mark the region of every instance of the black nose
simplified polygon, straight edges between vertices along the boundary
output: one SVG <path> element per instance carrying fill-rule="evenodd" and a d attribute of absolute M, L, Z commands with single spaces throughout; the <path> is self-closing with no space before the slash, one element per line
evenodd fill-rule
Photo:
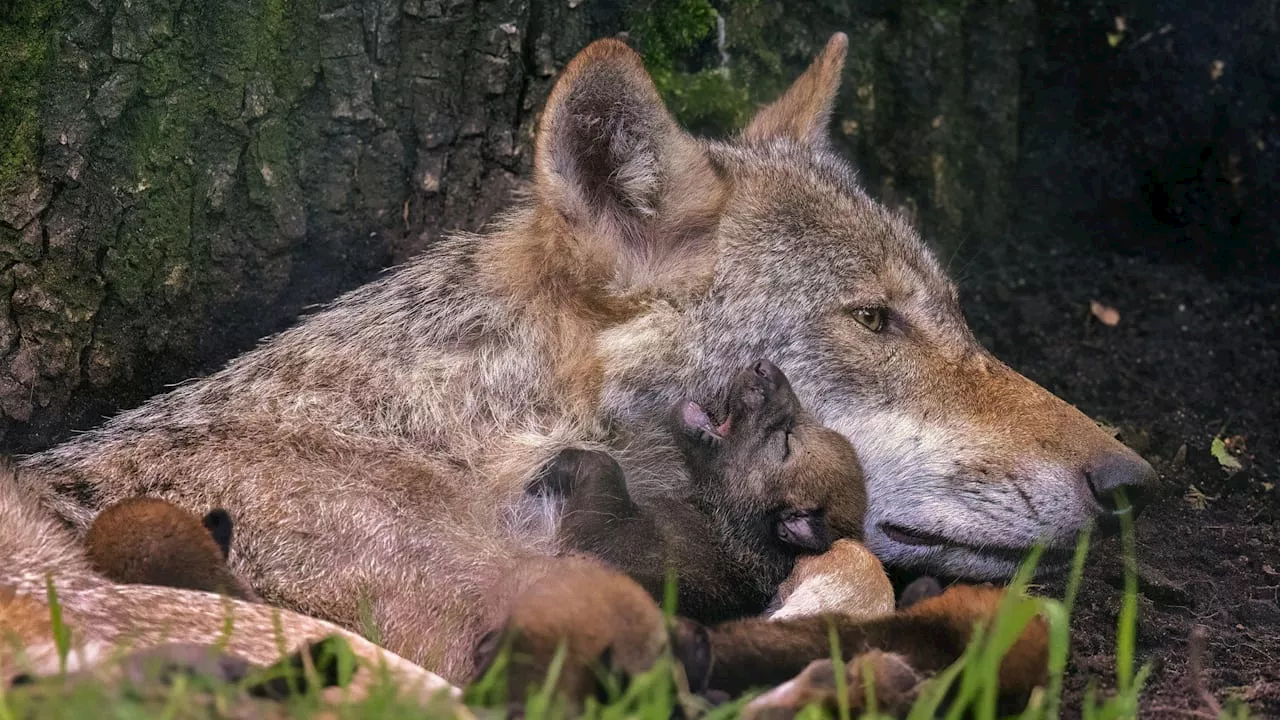
<path fill-rule="evenodd" d="M 1121 496 L 1126 500 L 1135 519 L 1150 501 L 1157 477 L 1154 469 L 1148 462 L 1128 449 L 1121 451 L 1112 451 L 1098 457 L 1085 465 L 1084 475 L 1093 496 L 1104 512 L 1101 522 L 1104 530 L 1117 528 L 1119 515 L 1125 511 Z"/>

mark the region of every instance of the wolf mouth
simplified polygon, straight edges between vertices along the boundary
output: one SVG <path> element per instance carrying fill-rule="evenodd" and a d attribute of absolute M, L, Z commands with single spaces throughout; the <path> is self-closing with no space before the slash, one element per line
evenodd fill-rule
<path fill-rule="evenodd" d="M 1014 563 L 1019 563 L 1030 553 L 1031 547 L 1014 547 L 985 544 L 979 545 L 966 543 L 935 533 L 907 528 L 890 523 L 882 523 L 879 527 L 886 537 L 892 541 L 902 545 L 926 548 L 959 548 L 981 555 L 995 558 Z M 1046 547 L 1040 559 L 1041 566 L 1046 569 L 1060 565 L 1070 558 L 1072 551 L 1068 548 Z"/>

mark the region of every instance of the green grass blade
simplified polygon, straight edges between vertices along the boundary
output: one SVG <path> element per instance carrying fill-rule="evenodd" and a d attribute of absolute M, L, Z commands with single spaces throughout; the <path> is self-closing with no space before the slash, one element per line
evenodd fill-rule
<path fill-rule="evenodd" d="M 1013 646 L 1025 628 L 1040 611 L 1041 603 L 1026 596 L 1026 592 L 1044 549 L 1040 544 L 1032 549 L 1015 574 L 1003 597 L 986 644 L 979 661 L 982 672 L 980 683 L 981 690 L 978 717 L 994 720 L 997 714 L 999 694 L 999 673 L 1003 658 Z"/>
<path fill-rule="evenodd" d="M 828 635 L 836 689 L 836 697 L 839 720 L 850 720 L 850 710 L 847 683 L 847 677 L 838 634 L 834 619 L 828 616 L 827 620 L 828 628 Z"/>
<path fill-rule="evenodd" d="M 906 720 L 932 720 L 937 717 L 938 710 L 947 693 L 964 670 L 977 656 L 980 646 L 977 636 L 972 640 L 962 656 L 945 670 L 926 682 L 910 711 Z"/>
<path fill-rule="evenodd" d="M 373 599 L 367 589 L 361 591 L 357 598 L 357 621 L 360 634 L 376 645 L 382 645 L 383 639 L 381 629 L 377 621 L 373 605 Z"/>
<path fill-rule="evenodd" d="M 1124 579 L 1123 583 L 1124 589 L 1118 621 L 1116 668 L 1117 690 L 1122 694 L 1128 693 L 1133 686 L 1136 637 L 1138 581 L 1135 541 L 1131 506 L 1123 490 L 1116 490 L 1116 497 L 1121 529 L 1121 542 Z"/>
<path fill-rule="evenodd" d="M 952 704 L 949 708 L 945 720 L 959 720 L 964 717 L 969 707 L 979 690 L 980 684 L 980 672 L 981 657 L 985 644 L 988 627 L 984 624 L 978 623 L 975 627 L 965 654 L 964 661 L 959 679 L 959 686 Z"/>
<path fill-rule="evenodd" d="M 528 702 L 526 708 L 527 717 L 531 720 L 548 720 L 553 717 L 552 713 L 557 696 L 558 681 L 567 655 L 567 643 L 562 641 L 558 646 L 550 664 L 547 675 L 541 688 Z"/>
<path fill-rule="evenodd" d="M 46 591 L 53 637 L 59 660 L 59 673 L 65 675 L 67 666 L 67 660 L 70 650 L 71 640 L 69 628 L 64 623 L 61 606 L 53 583 L 52 574 L 47 574 L 46 579 Z"/>
<path fill-rule="evenodd" d="M 1063 682 L 1069 657 L 1070 637 L 1070 613 L 1066 603 L 1047 599 L 1042 601 L 1041 611 L 1045 617 L 1049 632 L 1048 684 L 1046 691 L 1043 717 L 1047 720 L 1059 720 Z"/>
<path fill-rule="evenodd" d="M 663 591 L 663 598 L 662 607 L 665 618 L 669 625 L 676 615 L 678 610 L 678 577 L 674 564 L 667 567 Z"/>
<path fill-rule="evenodd" d="M 1078 538 L 1062 603 L 1046 600 L 1044 607 L 1046 619 L 1049 625 L 1050 649 L 1046 703 L 1044 717 L 1048 720 L 1058 720 L 1060 715 L 1062 688 L 1069 652 L 1070 620 L 1078 593 L 1091 544 L 1091 528 L 1086 528 Z"/>

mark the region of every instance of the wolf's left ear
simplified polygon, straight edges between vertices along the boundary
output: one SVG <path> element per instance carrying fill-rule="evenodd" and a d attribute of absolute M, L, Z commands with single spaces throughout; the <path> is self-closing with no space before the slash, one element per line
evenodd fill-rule
<path fill-rule="evenodd" d="M 830 39 L 822 52 L 778 100 L 759 111 L 743 132 L 744 139 L 751 141 L 762 141 L 777 137 L 783 137 L 814 147 L 826 145 L 828 141 L 827 128 L 836 95 L 838 91 L 848 46 L 848 37 L 843 33 L 836 33 Z"/>
<path fill-rule="evenodd" d="M 681 129 L 669 113 L 637 53 L 618 40 L 607 39 L 592 43 L 570 62 L 555 85 L 540 121 L 535 148 L 535 196 L 540 207 L 561 215 L 594 261 L 615 270 L 622 285 L 665 283 L 674 267 L 691 264 L 691 250 L 707 237 L 719 210 L 719 179 L 698 143 Z"/>

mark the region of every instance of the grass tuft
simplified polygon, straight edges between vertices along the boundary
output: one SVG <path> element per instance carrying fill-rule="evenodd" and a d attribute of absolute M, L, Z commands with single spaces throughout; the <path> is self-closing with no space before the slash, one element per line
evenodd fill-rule
<path fill-rule="evenodd" d="M 1027 595 L 1042 549 L 1035 548 L 1020 566 L 993 621 L 977 626 L 960 659 L 925 682 L 906 720 L 933 718 L 995 720 L 1000 717 L 998 682 L 1001 661 L 1027 624 L 1040 614 L 1049 630 L 1048 680 L 1016 717 L 1026 720 L 1056 720 L 1061 716 L 1063 683 L 1069 657 L 1070 621 L 1088 557 L 1090 534 L 1083 533 L 1075 550 L 1062 600 Z M 0 720 L 30 717 L 66 717 L 171 718 L 245 716 L 238 704 L 245 701 L 235 686 L 209 689 L 205 684 L 181 678 L 169 685 L 158 698 L 155 693 L 132 693 L 94 681 L 77 681 L 69 689 L 61 687 L 62 677 L 0 691 Z M 1141 694 L 1150 670 L 1149 664 L 1138 665 L 1136 656 L 1137 580 L 1132 516 L 1121 512 L 1121 534 L 1125 579 L 1116 632 L 1116 691 L 1104 694 L 1091 682 L 1084 694 L 1078 715 L 1086 720 L 1126 720 L 1139 717 Z M 691 705 L 679 695 L 679 667 L 668 653 L 655 667 L 625 683 L 610 683 L 603 699 L 589 699 L 579 717 L 589 720 L 667 720 Z M 324 703 L 314 682 L 300 688 L 298 698 L 287 702 L 288 717 L 311 718 L 333 709 L 327 717 L 359 719 L 377 717 L 440 718 L 452 715 L 443 705 L 422 709 L 401 693 L 385 670 L 377 670 L 369 695 L 358 701 L 345 700 L 337 707 Z M 504 709 L 507 697 L 506 678 L 510 662 L 510 643 L 505 641 L 489 671 L 466 689 L 463 701 L 483 716 L 491 709 Z M 568 649 L 561 644 L 544 683 L 532 689 L 524 713 L 529 720 L 555 720 L 566 717 L 566 707 L 555 691 Z M 838 720 L 851 720 L 844 655 L 834 623 L 830 627 L 831 657 L 840 694 L 834 714 Z M 62 610 L 51 580 L 46 583 L 54 639 L 64 677 L 67 656 L 71 651 L 71 633 L 62 620 Z M 334 643 L 317 654 L 316 666 L 339 667 L 340 685 L 350 681 L 358 662 L 347 643 Z M 700 717 L 710 720 L 731 720 L 740 716 L 751 695 L 717 707 L 699 707 Z M 878 717 L 873 675 L 867 667 L 863 677 L 868 710 L 861 718 Z M 1234 698 L 1221 711 L 1223 720 L 1247 720 L 1250 709 Z M 670 577 L 664 593 L 663 610 L 670 621 L 676 613 L 676 578 Z M 800 720 L 824 720 L 832 714 L 815 705 L 798 713 Z M 303 669 L 311 677 L 314 666 Z"/>

